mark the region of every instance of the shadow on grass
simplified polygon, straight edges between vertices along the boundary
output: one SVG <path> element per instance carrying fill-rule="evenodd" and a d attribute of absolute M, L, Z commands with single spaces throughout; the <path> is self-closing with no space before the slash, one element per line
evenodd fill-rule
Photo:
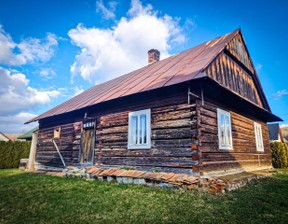
<path fill-rule="evenodd" d="M 286 200 L 288 197 L 288 180 L 287 176 L 279 175 L 270 178 L 266 178 L 261 180 L 253 181 L 246 186 L 230 193 L 226 195 L 224 200 L 227 202 L 227 206 L 224 206 L 223 209 L 227 209 L 231 215 L 231 219 L 228 221 L 230 222 L 234 219 L 235 222 L 245 223 L 287 223 L 288 211 L 288 201 Z"/>
<path fill-rule="evenodd" d="M 25 174 L 23 170 L 15 169 L 0 169 L 0 179 L 4 178 L 8 178 L 12 176 L 16 176 L 20 175 Z"/>

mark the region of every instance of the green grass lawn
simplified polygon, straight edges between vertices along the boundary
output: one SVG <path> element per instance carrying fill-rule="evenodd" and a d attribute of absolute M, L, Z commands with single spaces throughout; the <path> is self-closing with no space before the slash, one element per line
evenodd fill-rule
<path fill-rule="evenodd" d="M 238 190 L 222 196 L 217 196 L 207 193 L 192 191 L 176 190 L 112 183 L 63 178 L 25 173 L 16 169 L 0 170 L 0 223 L 288 223 L 288 172 L 275 174 L 272 178 L 260 180 Z"/>

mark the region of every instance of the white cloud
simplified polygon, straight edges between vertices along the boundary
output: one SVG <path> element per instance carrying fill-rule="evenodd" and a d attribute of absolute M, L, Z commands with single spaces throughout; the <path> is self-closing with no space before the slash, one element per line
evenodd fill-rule
<path fill-rule="evenodd" d="M 16 133 L 14 134 L 21 133 L 26 133 L 38 125 L 35 123 L 31 123 L 27 125 L 24 125 L 25 122 L 37 116 L 37 115 L 32 114 L 28 113 L 19 113 L 15 115 L 4 116 L 0 116 L 0 131 L 3 133 Z"/>
<path fill-rule="evenodd" d="M 81 85 L 80 87 L 76 86 L 74 86 L 76 87 L 72 88 L 73 92 L 74 92 L 74 96 L 78 95 L 83 92 L 84 92 L 84 90 Z"/>
<path fill-rule="evenodd" d="M 135 17 L 139 15 L 157 15 L 157 11 L 153 11 L 153 6 L 150 4 L 149 4 L 145 7 L 144 8 L 140 1 L 141 0 L 131 0 L 131 7 L 128 12 L 128 15 Z"/>
<path fill-rule="evenodd" d="M 158 49 L 161 53 L 161 59 L 168 57 L 172 45 L 182 43 L 186 40 L 179 23 L 179 18 L 173 18 L 168 15 L 161 16 L 155 11 L 151 5 L 143 6 L 139 0 L 132 0 L 130 9 L 127 14 L 127 17 L 123 17 L 117 22 L 115 26 L 110 29 L 92 28 L 87 28 L 80 23 L 75 29 L 71 29 L 68 34 L 73 44 L 81 48 L 81 52 L 75 57 L 75 61 L 71 67 L 72 79 L 77 75 L 81 75 L 84 80 L 97 83 L 102 82 L 126 73 L 148 64 L 148 60 L 147 51 L 153 48 Z"/>
<path fill-rule="evenodd" d="M 17 113 L 24 110 L 37 109 L 39 104 L 50 104 L 51 98 L 55 98 L 60 95 L 60 91 L 57 90 L 41 91 L 38 90 L 29 86 L 28 87 L 29 81 L 24 74 L 12 72 L 6 69 L 0 67 L 0 106 L 1 104 L 0 111 L 0 116 L 9 115 Z"/>
<path fill-rule="evenodd" d="M 47 80 L 50 79 L 51 79 L 57 76 L 54 70 L 50 68 L 43 68 L 39 73 L 40 77 L 42 77 Z"/>
<path fill-rule="evenodd" d="M 281 123 L 280 128 L 283 128 L 288 127 L 288 124 L 282 124 Z"/>
<path fill-rule="evenodd" d="M 99 0 L 101 1 L 96 1 L 96 12 L 101 13 L 103 15 L 103 19 L 113 19 L 115 18 L 115 14 L 114 13 L 116 9 L 117 2 L 116 1 L 112 1 L 108 2 L 108 7 L 105 7 L 104 2 L 103 4 L 103 0 Z"/>
<path fill-rule="evenodd" d="M 17 55 L 13 53 L 13 49 L 16 48 L 17 44 L 13 42 L 13 41 L 9 34 L 8 34 L 2 29 L 2 25 L 0 25 L 0 63 L 8 65 L 20 64 L 24 64 L 25 59 L 24 58 L 24 57 L 18 54 L 19 55 Z"/>
<path fill-rule="evenodd" d="M 263 66 L 262 64 L 256 64 L 255 68 L 258 73 L 260 72 Z"/>
<path fill-rule="evenodd" d="M 29 63 L 40 62 L 45 62 L 49 60 L 54 54 L 55 48 L 58 44 L 57 38 L 55 34 L 48 33 L 44 39 L 31 38 L 31 37 L 24 39 L 18 44 L 14 42 L 9 34 L 5 32 L 0 24 L 0 63 L 4 65 L 13 66 L 17 66 Z M 15 51 L 20 52 L 15 54 Z"/>
<path fill-rule="evenodd" d="M 283 97 L 283 96 L 287 96 L 288 94 L 288 92 L 285 88 L 284 90 L 278 91 L 277 92 L 273 94 L 273 98 L 275 99 L 279 99 Z"/>

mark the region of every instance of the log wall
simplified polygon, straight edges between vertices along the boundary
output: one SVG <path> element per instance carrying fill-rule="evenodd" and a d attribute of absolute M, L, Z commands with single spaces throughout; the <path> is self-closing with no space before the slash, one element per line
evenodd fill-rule
<path fill-rule="evenodd" d="M 115 167 L 124 167 L 126 166 L 135 168 L 139 170 L 145 170 L 152 171 L 156 169 L 162 171 L 169 172 L 182 173 L 197 174 L 197 172 L 193 172 L 193 166 L 198 165 L 197 152 L 192 150 L 191 145 L 197 143 L 197 132 L 196 125 L 197 121 L 196 106 L 195 101 L 190 104 L 187 103 L 187 94 L 176 96 L 172 96 L 161 100 L 139 103 L 133 110 L 127 107 L 120 112 L 105 115 L 97 117 L 95 159 L 95 164 L 100 166 Z M 127 150 L 128 134 L 128 112 L 151 108 L 151 149 L 143 149 Z"/>
<path fill-rule="evenodd" d="M 159 94 L 150 94 L 150 97 L 140 97 L 133 100 L 119 101 L 117 107 L 114 103 L 100 109 L 90 110 L 88 119 L 96 121 L 96 129 L 94 155 L 94 165 L 102 167 L 131 167 L 140 170 L 153 171 L 156 169 L 161 171 L 179 173 L 185 173 L 193 175 L 199 175 L 198 164 L 198 150 L 191 145 L 198 145 L 197 134 L 197 115 L 195 99 L 188 104 L 187 90 L 187 86 L 176 91 L 170 91 Z M 68 113 L 67 118 L 44 120 L 40 121 L 39 138 L 36 157 L 36 161 L 44 165 L 53 166 L 63 166 L 52 141 L 55 128 L 61 127 L 61 134 L 60 139 L 54 139 L 58 146 L 66 164 L 79 166 L 81 149 L 80 150 L 83 115 L 73 116 L 73 120 Z M 129 112 L 141 110 L 151 108 L 151 149 L 141 149 L 127 150 L 128 136 L 128 118 Z"/>
<path fill-rule="evenodd" d="M 52 140 L 55 141 L 65 162 L 66 165 L 73 165 L 79 163 L 80 147 L 81 138 L 82 122 L 73 122 L 75 123 L 70 123 L 62 125 L 58 125 L 47 128 L 39 129 L 38 138 L 37 150 L 36 155 L 36 159 L 35 161 L 43 165 L 57 167 L 63 167 L 61 160 Z M 61 128 L 60 139 L 56 138 L 54 139 L 54 129 L 59 127 Z"/>
<path fill-rule="evenodd" d="M 269 146 L 268 125 L 252 117 L 248 117 L 215 102 L 206 100 L 204 104 L 198 103 L 197 109 L 199 112 L 200 121 L 198 130 L 199 134 L 198 138 L 199 142 L 198 150 L 199 148 L 200 171 L 203 175 L 207 175 L 210 173 L 217 173 L 217 171 L 226 171 L 228 172 L 234 169 L 236 172 L 242 170 L 253 170 L 271 166 L 271 155 Z M 217 108 L 219 108 L 227 111 L 231 113 L 232 136 L 233 150 L 224 150 L 219 149 L 218 142 Z M 261 124 L 262 132 L 263 136 L 264 152 L 257 151 L 256 147 L 254 127 L 254 122 Z"/>

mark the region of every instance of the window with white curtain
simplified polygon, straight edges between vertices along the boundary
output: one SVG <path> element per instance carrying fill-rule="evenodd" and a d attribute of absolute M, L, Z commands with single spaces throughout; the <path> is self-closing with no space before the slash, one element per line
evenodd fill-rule
<path fill-rule="evenodd" d="M 232 143 L 232 137 L 231 124 L 231 120 L 230 113 L 221 109 L 217 108 L 217 115 L 218 127 L 218 131 L 219 149 L 233 150 Z"/>
<path fill-rule="evenodd" d="M 150 127 L 151 119 L 151 109 L 147 109 L 145 110 L 137 111 L 129 113 L 128 142 L 128 149 L 150 149 L 151 147 L 151 125 Z"/>
<path fill-rule="evenodd" d="M 262 133 L 262 129 L 260 124 L 255 122 L 254 123 L 254 129 L 255 135 L 256 147 L 257 151 L 264 151 L 263 140 Z"/>

